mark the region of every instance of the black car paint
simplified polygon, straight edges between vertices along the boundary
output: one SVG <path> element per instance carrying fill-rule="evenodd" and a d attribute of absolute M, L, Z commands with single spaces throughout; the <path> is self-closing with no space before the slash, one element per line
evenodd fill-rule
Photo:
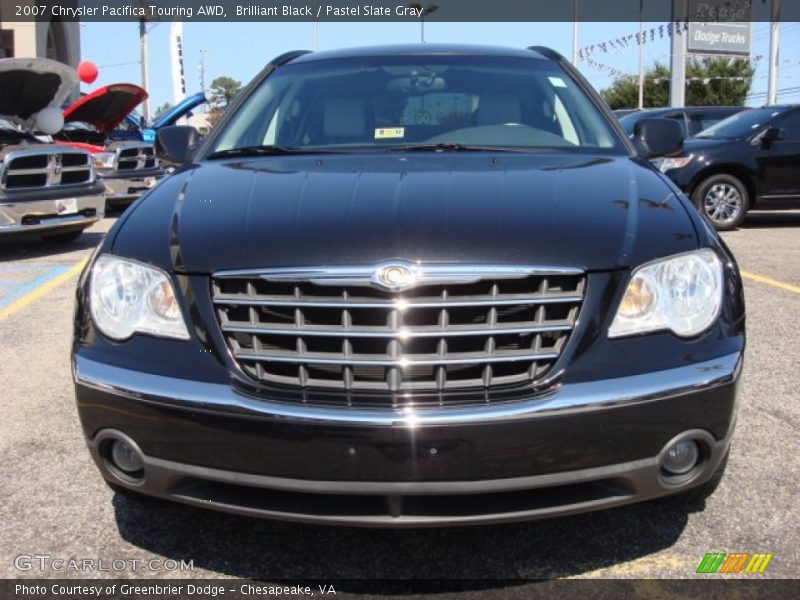
<path fill-rule="evenodd" d="M 210 277 L 217 270 L 300 265 L 373 264 L 387 259 L 574 266 L 588 272 L 588 290 L 575 331 L 553 370 L 552 388 L 685 366 L 743 352 L 745 342 L 743 289 L 732 254 L 676 187 L 633 151 L 615 124 L 629 155 L 597 156 L 563 153 L 519 154 L 487 153 L 377 154 L 261 157 L 203 161 L 201 148 L 194 159 L 140 200 L 119 219 L 98 250 L 157 265 L 171 274 L 192 338 L 185 342 L 138 335 L 125 342 L 111 341 L 98 332 L 88 312 L 88 266 L 77 287 L 74 357 L 175 379 L 229 385 L 250 397 L 293 403 L 292 392 L 255 386 L 234 363 L 222 337 L 209 295 Z M 404 482 L 485 481 L 599 467 L 656 455 L 671 438 L 688 427 L 702 428 L 724 445 L 735 423 L 735 380 L 723 386 L 597 410 L 581 409 L 550 416 L 465 426 L 383 427 L 315 422 L 159 403 L 75 383 L 79 412 L 88 441 L 109 428 L 129 434 L 147 455 L 184 464 L 320 483 L 330 480 Z M 665 332 L 611 340 L 606 334 L 634 266 L 656 259 L 702 247 L 712 247 L 723 260 L 726 291 L 720 318 L 708 331 L 688 340 Z M 538 397 L 539 390 L 490 390 L 490 401 L 501 405 Z M 238 106 L 246 101 L 247 91 L 237 98 Z M 170 497 L 187 501 L 178 490 Z"/>
<path fill-rule="evenodd" d="M 123 256 L 135 256 L 169 270 L 188 273 L 209 273 L 229 269 L 326 264 L 333 255 L 340 264 L 371 264 L 393 256 L 414 261 L 522 263 L 536 256 L 535 262 L 593 270 L 625 267 L 698 247 L 695 230 L 685 215 L 689 209 L 666 186 L 650 166 L 638 159 L 573 155 L 467 154 L 450 153 L 397 155 L 380 153 L 349 156 L 268 157 L 207 162 L 175 174 L 162 184 L 162 193 L 136 206 L 108 250 Z M 515 244 L 497 245 L 497 239 L 514 239 Z"/>
<path fill-rule="evenodd" d="M 687 194 L 691 194 L 702 181 L 713 174 L 724 173 L 734 175 L 744 183 L 750 195 L 751 206 L 761 210 L 800 207 L 800 138 L 793 137 L 766 142 L 762 138 L 769 128 L 781 128 L 782 122 L 788 118 L 797 119 L 800 115 L 800 106 L 778 109 L 780 114 L 770 119 L 749 135 L 734 139 L 697 138 L 685 141 L 682 156 L 693 155 L 693 160 L 684 167 L 667 171 L 667 175 Z"/>
<path fill-rule="evenodd" d="M 657 118 L 677 120 L 683 128 L 685 137 L 690 138 L 701 132 L 705 128 L 695 124 L 694 120 L 705 118 L 716 122 L 747 109 L 743 107 L 731 107 L 705 106 L 707 107 L 661 108 L 635 110 L 618 116 L 623 127 L 628 134 L 632 134 L 635 124 L 642 119 Z"/>

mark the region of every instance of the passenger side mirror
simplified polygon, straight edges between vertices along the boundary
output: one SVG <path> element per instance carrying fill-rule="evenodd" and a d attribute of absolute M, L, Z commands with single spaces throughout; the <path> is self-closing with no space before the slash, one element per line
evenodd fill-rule
<path fill-rule="evenodd" d="M 160 161 L 166 165 L 177 167 L 184 163 L 190 156 L 192 147 L 199 141 L 200 137 L 199 133 L 194 127 L 186 126 L 170 126 L 159 129 L 156 133 L 156 139 L 155 143 L 156 153 Z"/>
<path fill-rule="evenodd" d="M 768 146 L 773 142 L 783 140 L 785 136 L 785 132 L 783 129 L 775 127 L 770 127 L 764 131 L 761 137 L 761 141 L 763 145 Z"/>
<path fill-rule="evenodd" d="M 653 118 L 639 120 L 634 127 L 633 137 L 645 153 L 645 158 L 652 158 L 679 154 L 683 150 L 684 134 L 683 126 L 677 121 L 670 119 Z"/>

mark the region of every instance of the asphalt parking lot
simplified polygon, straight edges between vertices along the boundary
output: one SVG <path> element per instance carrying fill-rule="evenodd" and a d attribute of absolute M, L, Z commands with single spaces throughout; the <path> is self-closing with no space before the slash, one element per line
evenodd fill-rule
<path fill-rule="evenodd" d="M 798 433 L 800 426 L 800 220 L 799 212 L 753 214 L 742 229 L 724 235 L 745 274 L 749 340 L 741 390 L 739 416 L 728 472 L 715 496 L 688 512 L 661 501 L 592 514 L 525 524 L 442 530 L 372 530 L 320 527 L 255 520 L 116 495 L 103 484 L 86 450 L 73 402 L 69 358 L 74 288 L 79 268 L 114 220 L 104 220 L 71 245 L 0 241 L 0 372 L 2 376 L 1 462 L 0 507 L 0 576 L 5 577 L 208 577 L 356 579 L 413 578 L 515 579 L 552 577 L 633 578 L 691 577 L 706 552 L 766 552 L 775 554 L 763 577 L 796 577 L 800 566 Z M 67 559 L 138 560 L 138 568 L 113 572 L 59 572 L 49 569 L 19 570 L 15 557 L 35 554 Z M 148 559 L 192 561 L 194 571 L 147 570 Z M 485 585 L 480 597 L 491 596 L 492 584 Z"/>

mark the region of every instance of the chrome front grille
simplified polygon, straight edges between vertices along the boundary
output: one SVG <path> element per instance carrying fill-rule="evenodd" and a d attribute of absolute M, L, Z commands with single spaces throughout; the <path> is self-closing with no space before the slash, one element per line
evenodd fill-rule
<path fill-rule="evenodd" d="M 87 152 L 54 145 L 50 146 L 12 151 L 4 159 L 0 167 L 0 188 L 7 190 L 19 190 L 36 189 L 85 184 L 93 182 L 94 176 L 91 161 L 91 155 Z"/>
<path fill-rule="evenodd" d="M 120 171 L 130 171 L 156 168 L 158 164 L 153 145 L 143 144 L 141 145 L 128 145 L 118 148 L 116 152 L 115 163 L 115 168 Z"/>
<path fill-rule="evenodd" d="M 259 382 L 301 388 L 377 393 L 428 392 L 439 393 L 451 390 L 484 390 L 491 387 L 522 385 L 541 379 L 558 359 L 575 324 L 585 292 L 585 275 L 571 270 L 549 270 L 520 267 L 437 267 L 418 278 L 418 285 L 399 292 L 376 287 L 373 267 L 351 267 L 326 270 L 275 270 L 252 273 L 220 273 L 212 279 L 212 296 L 222 333 L 240 369 Z"/>

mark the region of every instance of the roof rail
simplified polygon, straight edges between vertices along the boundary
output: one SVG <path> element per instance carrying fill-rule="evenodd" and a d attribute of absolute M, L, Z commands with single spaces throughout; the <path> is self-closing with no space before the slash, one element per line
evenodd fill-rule
<path fill-rule="evenodd" d="M 291 61 L 300 56 L 311 53 L 311 51 L 307 50 L 293 50 L 280 55 L 272 60 L 270 64 L 274 66 L 281 66 Z"/>
<path fill-rule="evenodd" d="M 566 59 L 561 54 L 554 50 L 548 47 L 544 46 L 530 46 L 525 49 L 532 51 L 537 52 L 550 59 L 557 62 L 561 62 Z"/>

